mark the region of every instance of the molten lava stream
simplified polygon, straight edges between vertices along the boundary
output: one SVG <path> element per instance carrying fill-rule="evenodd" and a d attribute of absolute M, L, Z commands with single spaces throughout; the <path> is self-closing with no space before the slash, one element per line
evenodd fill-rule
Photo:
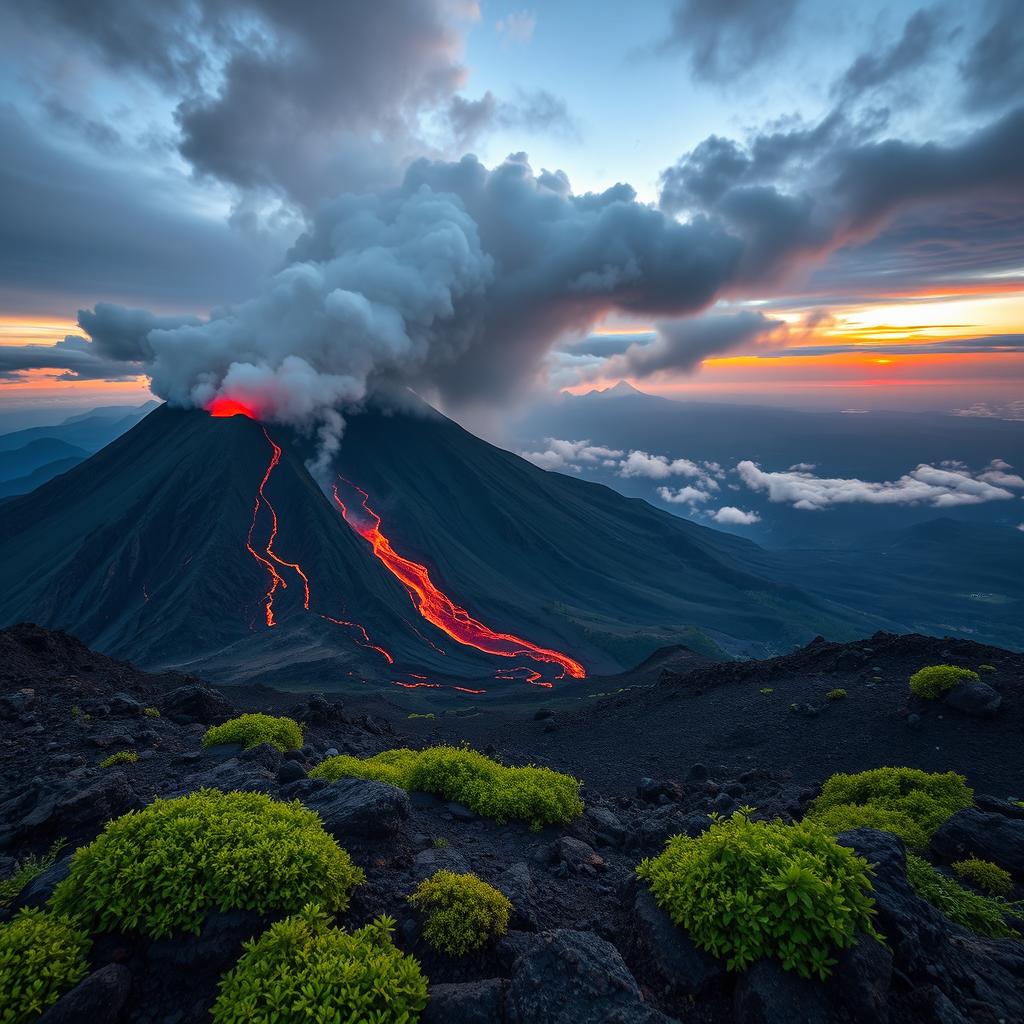
<path fill-rule="evenodd" d="M 434 584 L 426 567 L 398 554 L 381 530 L 381 519 L 368 505 L 368 493 L 346 479 L 347 484 L 360 495 L 362 516 L 350 510 L 341 497 L 337 483 L 333 488 L 334 497 L 346 522 L 371 545 L 374 554 L 405 587 L 421 616 L 461 644 L 501 657 L 526 657 L 534 661 L 557 664 L 573 678 L 585 678 L 586 672 L 581 664 L 563 653 L 537 646 L 515 635 L 496 632 L 471 616 L 467 610 L 457 605 Z"/>
<path fill-rule="evenodd" d="M 378 645 L 372 643 L 366 630 L 362 625 L 353 621 L 341 620 L 321 613 L 322 618 L 337 625 L 352 628 L 358 631 L 362 639 L 355 642 L 359 645 L 375 651 L 382 655 L 390 666 L 394 662 L 394 658 L 390 652 Z"/>

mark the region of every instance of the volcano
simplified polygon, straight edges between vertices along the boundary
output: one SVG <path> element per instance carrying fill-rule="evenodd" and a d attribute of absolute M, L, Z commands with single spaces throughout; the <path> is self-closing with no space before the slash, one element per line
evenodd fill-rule
<path fill-rule="evenodd" d="M 307 472 L 312 442 L 285 427 L 258 423 L 241 405 L 207 412 L 161 407 L 96 455 L 28 495 L 2 505 L 0 625 L 25 620 L 67 630 L 101 651 L 154 669 L 180 668 L 216 679 L 340 689 L 357 679 L 416 687 L 489 680 L 497 687 L 516 680 L 544 684 L 626 669 L 666 644 L 684 643 L 707 654 L 779 652 L 821 633 L 842 639 L 881 625 L 771 578 L 758 545 L 684 521 L 599 485 L 544 471 L 474 436 L 427 406 L 407 403 L 401 409 L 374 409 L 353 417 L 324 487 Z"/>

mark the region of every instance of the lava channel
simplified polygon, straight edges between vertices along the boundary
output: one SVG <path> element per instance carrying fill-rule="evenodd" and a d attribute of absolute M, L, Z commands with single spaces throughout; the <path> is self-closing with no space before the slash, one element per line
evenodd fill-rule
<path fill-rule="evenodd" d="M 351 482 L 340 478 L 360 495 L 362 515 L 349 509 L 340 495 L 337 483 L 333 487 L 334 497 L 346 522 L 371 545 L 374 554 L 404 586 L 420 615 L 459 643 L 499 657 L 526 657 L 533 661 L 558 664 L 565 673 L 575 678 L 585 678 L 586 672 L 581 664 L 563 653 L 537 646 L 515 635 L 496 632 L 471 616 L 467 610 L 457 605 L 434 584 L 426 567 L 398 554 L 381 530 L 381 518 L 369 506 L 367 493 Z"/>

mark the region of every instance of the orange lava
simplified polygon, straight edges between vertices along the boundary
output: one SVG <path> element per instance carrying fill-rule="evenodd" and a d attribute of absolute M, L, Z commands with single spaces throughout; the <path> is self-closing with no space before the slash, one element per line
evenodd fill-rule
<path fill-rule="evenodd" d="M 253 408 L 238 400 L 223 396 L 215 397 L 206 407 L 206 411 L 212 416 L 218 418 L 231 417 L 237 415 L 242 415 L 248 418 L 256 420 L 258 416 Z"/>
<path fill-rule="evenodd" d="M 276 554 L 273 549 L 279 526 L 276 510 L 264 492 L 273 471 L 279 463 L 282 450 L 270 437 L 264 427 L 263 434 L 271 448 L 271 457 L 257 491 L 246 546 L 253 558 L 268 570 L 270 580 L 264 599 L 266 623 L 269 628 L 276 625 L 273 605 L 276 588 L 287 589 L 287 583 L 274 564 L 294 570 L 301 579 L 304 587 L 304 607 L 307 611 L 310 606 L 310 589 L 308 577 L 299 564 L 287 561 Z M 262 556 L 253 546 L 253 536 L 257 523 L 259 512 L 262 505 L 266 505 L 271 517 L 271 530 Z M 211 415 L 234 415 L 235 413 L 215 413 L 211 411 Z"/>
<path fill-rule="evenodd" d="M 371 545 L 374 554 L 405 587 L 421 616 L 461 644 L 501 657 L 526 657 L 535 661 L 557 664 L 573 678 L 585 678 L 586 672 L 581 664 L 563 653 L 540 647 L 512 634 L 498 633 L 472 617 L 467 610 L 458 606 L 433 583 L 426 567 L 398 554 L 381 531 L 381 519 L 368 505 L 368 494 L 349 481 L 345 481 L 361 496 L 361 509 L 366 518 L 350 511 L 340 496 L 337 484 L 333 488 L 334 497 L 346 522 Z"/>
<path fill-rule="evenodd" d="M 361 638 L 356 641 L 359 645 L 375 651 L 382 655 L 389 665 L 394 663 L 394 658 L 390 652 L 378 645 L 372 643 L 366 630 L 361 624 L 352 621 L 342 620 L 322 614 L 322 618 L 337 625 L 352 628 L 356 630 Z"/>

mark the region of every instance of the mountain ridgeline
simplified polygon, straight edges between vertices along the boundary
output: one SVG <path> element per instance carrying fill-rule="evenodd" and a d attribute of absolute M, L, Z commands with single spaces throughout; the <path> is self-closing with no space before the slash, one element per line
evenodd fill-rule
<path fill-rule="evenodd" d="M 182 668 L 216 678 L 341 688 L 355 679 L 386 682 L 442 678 L 454 681 L 559 670 L 536 659 L 499 657 L 459 642 L 419 614 L 413 593 L 376 557 L 370 544 L 347 524 L 332 496 L 305 469 L 311 442 L 286 428 L 162 407 L 85 462 L 1 508 L 0 560 L 7 580 L 0 598 L 0 624 L 28 620 L 70 631 L 98 649 L 152 668 Z M 773 653 L 821 632 L 842 639 L 887 624 L 810 595 L 760 570 L 765 553 L 751 543 L 682 520 L 604 487 L 544 471 L 477 438 L 426 406 L 410 411 L 369 411 L 351 419 L 336 465 L 338 475 L 364 491 L 395 553 L 420 565 L 457 610 L 503 635 L 570 656 L 592 674 L 611 673 L 635 664 L 658 647 L 681 642 L 708 653 Z"/>

